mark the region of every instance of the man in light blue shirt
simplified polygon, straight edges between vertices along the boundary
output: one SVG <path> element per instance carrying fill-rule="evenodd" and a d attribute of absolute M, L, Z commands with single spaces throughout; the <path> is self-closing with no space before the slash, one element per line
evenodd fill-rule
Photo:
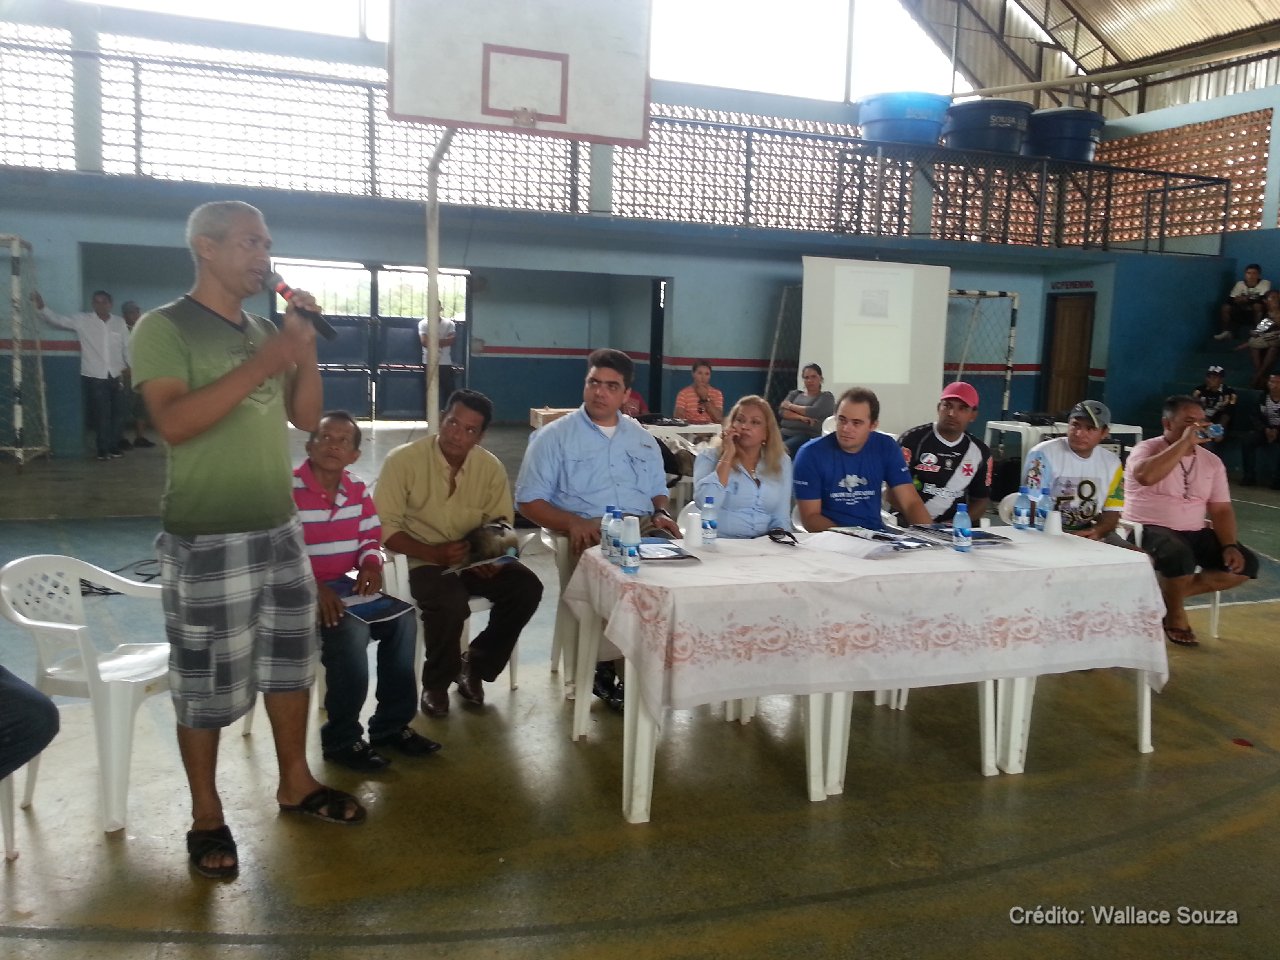
<path fill-rule="evenodd" d="M 581 408 L 539 429 L 531 437 L 515 486 L 515 501 L 521 514 L 536 524 L 568 536 L 574 558 L 600 541 L 600 519 L 606 506 L 614 504 L 626 515 L 639 515 L 642 534 L 659 531 L 678 536 L 679 530 L 668 509 L 667 487 L 658 442 L 638 422 L 619 412 L 630 391 L 634 366 L 623 352 L 607 348 L 594 351 L 589 358 Z M 623 689 L 612 663 L 598 663 L 592 692 L 616 711 L 623 708 Z M 571 571 L 563 571 L 562 590 Z"/>
<path fill-rule="evenodd" d="M 614 503 L 624 514 L 640 516 L 642 532 L 655 528 L 677 536 L 680 532 L 668 509 L 667 485 L 657 440 L 633 419 L 619 413 L 631 385 L 634 364 L 623 352 L 605 348 L 591 353 L 581 408 L 546 425 L 532 435 L 516 482 L 515 499 L 521 515 L 542 526 L 568 535 L 575 555 L 599 542 L 600 519 L 606 506 Z"/>

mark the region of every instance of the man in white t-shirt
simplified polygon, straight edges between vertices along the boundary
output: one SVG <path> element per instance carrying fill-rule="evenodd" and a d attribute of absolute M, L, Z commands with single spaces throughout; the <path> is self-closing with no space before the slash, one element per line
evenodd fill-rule
<path fill-rule="evenodd" d="M 1123 468 L 1117 455 L 1099 445 L 1108 436 L 1111 417 L 1109 409 L 1098 400 L 1084 400 L 1074 406 L 1068 415 L 1068 436 L 1048 439 L 1034 446 L 1029 452 L 1024 463 L 1023 483 L 1030 488 L 1048 485 L 1055 509 L 1061 513 L 1063 530 L 1081 537 L 1122 545 L 1127 544 L 1116 532 L 1124 504 Z"/>
<path fill-rule="evenodd" d="M 1229 294 L 1228 301 L 1221 306 L 1219 319 L 1222 329 L 1213 339 L 1223 341 L 1232 339 L 1234 328 L 1241 325 L 1249 329 L 1254 328 L 1265 314 L 1265 296 L 1271 288 L 1271 282 L 1262 278 L 1260 265 L 1255 262 L 1246 266 L 1243 279 L 1236 282 Z"/>
<path fill-rule="evenodd" d="M 456 320 L 441 315 L 438 332 L 440 405 L 443 410 L 447 400 L 454 392 L 455 377 L 452 356 L 452 346 L 456 339 Z M 422 361 L 424 365 L 429 364 L 429 318 L 423 318 L 418 325 L 418 331 L 423 350 Z M 441 314 L 444 310 L 441 304 Z"/>

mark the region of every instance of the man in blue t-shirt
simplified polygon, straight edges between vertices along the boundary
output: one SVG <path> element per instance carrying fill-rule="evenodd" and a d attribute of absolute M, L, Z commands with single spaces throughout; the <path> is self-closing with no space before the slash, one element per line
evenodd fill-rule
<path fill-rule="evenodd" d="M 801 522 L 807 531 L 814 532 L 837 526 L 858 526 L 881 530 L 881 486 L 887 483 L 891 499 L 906 523 L 927 524 L 932 521 L 915 487 L 895 438 L 877 432 L 880 402 L 873 390 L 854 386 L 841 395 L 836 408 L 835 432 L 807 442 L 797 453 L 794 464 L 794 490 Z"/>

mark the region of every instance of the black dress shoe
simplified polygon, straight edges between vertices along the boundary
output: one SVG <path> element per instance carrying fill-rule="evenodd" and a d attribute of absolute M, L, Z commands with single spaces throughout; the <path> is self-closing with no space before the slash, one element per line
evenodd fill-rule
<path fill-rule="evenodd" d="M 358 772 L 366 773 L 379 771 L 389 766 L 391 761 L 379 753 L 364 740 L 359 740 L 349 747 L 336 751 L 323 753 L 325 760 Z"/>
<path fill-rule="evenodd" d="M 423 713 L 431 717 L 442 717 L 448 714 L 450 705 L 449 700 L 448 687 L 437 689 L 424 689 L 421 695 L 420 705 Z"/>
<path fill-rule="evenodd" d="M 624 700 L 623 683 L 618 678 L 615 670 L 611 663 L 603 662 L 597 665 L 592 691 L 594 695 L 604 701 L 609 708 L 616 711 L 621 711 L 624 707 Z"/>
<path fill-rule="evenodd" d="M 468 654 L 463 654 L 463 660 L 462 671 L 457 680 L 458 693 L 466 700 L 477 705 L 483 705 L 485 697 L 482 679 L 474 669 Z"/>
<path fill-rule="evenodd" d="M 404 727 L 396 735 L 374 741 L 374 745 L 383 749 L 392 748 L 407 756 L 418 757 L 430 755 L 442 749 L 442 744 L 419 734 L 415 731 L 408 727 Z"/>
<path fill-rule="evenodd" d="M 138 437 L 133 443 L 133 447 L 138 448 L 150 448 L 155 446 L 155 443 L 144 437 Z"/>

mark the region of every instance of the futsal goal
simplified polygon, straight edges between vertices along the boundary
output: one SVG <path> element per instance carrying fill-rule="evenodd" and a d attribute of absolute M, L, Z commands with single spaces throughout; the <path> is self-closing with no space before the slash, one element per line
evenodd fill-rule
<path fill-rule="evenodd" d="M 991 419 L 1005 419 L 1010 412 L 1018 306 L 1018 293 L 1009 291 L 965 290 L 956 289 L 949 292 L 944 359 L 944 382 L 965 380 L 970 382 L 997 379 L 1002 388 L 1000 417 Z"/>
<path fill-rule="evenodd" d="M 49 426 L 39 325 L 30 298 L 35 282 L 31 245 L 16 235 L 0 235 L 0 245 L 8 251 L 10 262 L 9 308 L 0 315 L 0 454 L 12 457 L 20 468 L 33 459 L 50 454 Z"/>

